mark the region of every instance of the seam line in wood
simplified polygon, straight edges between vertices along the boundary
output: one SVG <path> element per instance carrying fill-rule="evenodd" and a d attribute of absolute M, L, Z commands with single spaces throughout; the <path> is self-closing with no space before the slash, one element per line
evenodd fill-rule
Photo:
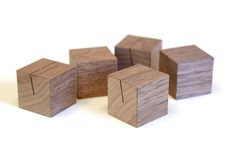
<path fill-rule="evenodd" d="M 132 77 L 138 76 L 138 75 L 147 73 L 151 71 L 152 71 L 152 69 L 148 69 L 142 73 L 139 73 L 131 75 L 125 78 L 120 80 L 120 82 Z M 115 79 L 117 79 L 117 78 L 113 76 L 109 76 Z M 130 84 L 126 82 L 128 85 L 132 85 Z"/>
<path fill-rule="evenodd" d="M 49 64 L 37 70 L 36 70 L 33 72 L 31 74 L 35 73 L 51 65 L 56 63 L 57 62 L 53 62 Z M 48 70 L 50 70 L 56 67 L 58 65 L 53 66 L 51 69 Z"/>
<path fill-rule="evenodd" d="M 126 78 L 122 79 L 122 81 L 129 78 L 139 76 L 137 75 L 141 75 L 149 72 L 153 70 L 151 69 L 147 69 L 147 70 L 141 73 L 134 74 Z"/>

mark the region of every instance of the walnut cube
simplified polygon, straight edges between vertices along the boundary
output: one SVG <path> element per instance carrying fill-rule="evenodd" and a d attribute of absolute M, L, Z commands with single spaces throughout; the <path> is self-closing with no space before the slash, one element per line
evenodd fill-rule
<path fill-rule="evenodd" d="M 19 100 L 19 107 L 45 116 L 51 117 L 70 106 L 76 102 L 76 71 L 74 67 L 69 65 L 50 60 L 46 59 L 41 59 L 33 63 L 18 70 L 17 71 L 18 96 Z"/>
<path fill-rule="evenodd" d="M 138 127 L 156 119 L 165 115 L 168 113 L 168 98 L 169 80 L 169 76 L 159 71 L 140 64 L 136 65 L 111 74 L 110 74 L 108 78 L 108 113 L 117 118 L 135 127 Z"/>
<path fill-rule="evenodd" d="M 213 57 L 208 54 L 193 44 L 189 46 L 179 47 L 175 48 L 167 49 L 162 50 L 160 56 L 160 71 L 161 71 L 170 75 L 170 84 L 169 91 L 170 95 L 176 99 L 186 98 L 190 97 L 195 96 L 206 94 L 211 92 L 212 84 L 213 62 L 214 61 Z"/>

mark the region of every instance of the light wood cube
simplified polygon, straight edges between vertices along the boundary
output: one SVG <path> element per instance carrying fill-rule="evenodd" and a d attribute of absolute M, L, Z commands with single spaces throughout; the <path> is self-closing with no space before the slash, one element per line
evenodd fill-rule
<path fill-rule="evenodd" d="M 128 35 L 121 41 L 115 46 L 115 54 L 118 60 L 118 68 L 119 70 L 132 66 L 136 64 L 141 64 L 157 69 L 159 69 L 159 55 L 162 45 L 162 40 L 149 38 L 136 36 L 130 35 Z"/>
<path fill-rule="evenodd" d="M 107 94 L 107 78 L 108 74 L 112 73 L 116 71 L 117 71 L 117 60 L 116 58 L 110 51 L 107 47 L 95 47 L 95 48 L 73 49 L 70 50 L 70 64 L 76 67 L 77 73 L 77 97 L 80 98 L 84 98 L 100 96 L 106 96 Z"/>
<path fill-rule="evenodd" d="M 165 115 L 168 113 L 168 98 L 169 80 L 169 76 L 159 71 L 139 64 L 133 66 L 111 74 L 108 77 L 108 113 L 113 116 L 135 127 L 138 127 L 156 119 Z"/>
<path fill-rule="evenodd" d="M 53 116 L 59 112 L 70 106 L 76 102 L 76 71 L 74 67 L 69 65 L 50 60 L 46 59 L 41 59 L 33 63 L 18 70 L 17 71 L 18 96 L 19 102 L 19 107 L 42 115 L 50 117 Z"/>
<path fill-rule="evenodd" d="M 161 71 L 170 75 L 170 84 L 169 91 L 170 95 L 176 99 L 186 98 L 190 97 L 195 96 L 206 94 L 211 92 L 212 84 L 213 64 L 214 58 L 193 44 L 189 46 L 179 47 L 175 48 L 167 49 L 162 50 L 160 56 L 160 71 Z"/>

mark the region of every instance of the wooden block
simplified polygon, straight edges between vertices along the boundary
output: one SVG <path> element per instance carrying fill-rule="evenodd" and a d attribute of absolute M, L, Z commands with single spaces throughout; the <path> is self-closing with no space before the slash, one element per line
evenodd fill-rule
<path fill-rule="evenodd" d="M 168 106 L 168 96 L 169 80 L 169 76 L 159 71 L 139 64 L 133 66 L 111 74 L 108 77 L 108 113 L 117 118 L 135 127 L 138 127 L 167 114 Z"/>
<path fill-rule="evenodd" d="M 75 66 L 76 66 L 77 72 L 77 83 L 78 87 L 77 96 L 79 98 L 85 98 L 99 96 L 103 96 L 107 95 L 107 78 L 108 74 L 112 73 L 116 71 L 117 71 L 117 60 L 116 58 L 110 51 L 107 47 L 94 47 L 96 48 L 75 49 L 71 49 L 70 52 L 70 63 Z"/>
<path fill-rule="evenodd" d="M 176 99 L 186 98 L 190 97 L 195 96 L 206 94 L 211 92 L 212 84 L 213 62 L 214 61 L 213 57 L 208 54 L 196 46 L 191 44 L 190 46 L 186 46 L 182 47 L 167 49 L 162 50 L 160 54 L 160 71 L 161 71 L 170 75 L 170 82 L 169 91 L 170 95 Z"/>
<path fill-rule="evenodd" d="M 54 115 L 75 103 L 76 101 L 76 71 L 74 67 L 69 65 L 50 60 L 46 59 L 41 59 L 37 61 L 20 69 L 17 70 L 17 79 L 18 91 L 19 107 L 42 115 L 50 117 L 54 116 Z"/>
<path fill-rule="evenodd" d="M 118 60 L 118 69 L 120 70 L 131 66 L 137 64 L 141 64 L 157 69 L 159 69 L 159 55 L 162 45 L 162 41 L 158 39 L 156 39 L 141 37 L 136 36 L 128 35 L 119 43 L 115 46 L 115 54 Z"/>

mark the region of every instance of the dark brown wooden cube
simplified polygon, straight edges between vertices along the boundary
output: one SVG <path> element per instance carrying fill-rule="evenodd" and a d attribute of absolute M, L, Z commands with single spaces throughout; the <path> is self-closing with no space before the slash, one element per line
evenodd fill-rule
<path fill-rule="evenodd" d="M 131 66 L 137 64 L 141 64 L 157 69 L 159 69 L 159 55 L 162 45 L 162 40 L 149 38 L 136 36 L 130 35 L 128 35 L 121 41 L 115 46 L 115 54 L 118 60 L 118 69 L 120 70 Z"/>
<path fill-rule="evenodd" d="M 214 58 L 193 44 L 189 46 L 179 47 L 175 48 L 167 49 L 162 50 L 160 56 L 160 71 L 161 71 L 170 75 L 170 82 L 169 91 L 170 95 L 176 99 L 186 98 L 190 97 L 195 96 L 206 94 L 211 92 L 212 84 L 213 64 Z"/>
<path fill-rule="evenodd" d="M 165 115 L 168 113 L 168 99 L 169 79 L 168 75 L 159 71 L 139 64 L 133 66 L 111 74 L 108 77 L 108 113 L 117 118 L 135 127 L 138 127 L 156 119 Z"/>
<path fill-rule="evenodd" d="M 69 65 L 50 60 L 46 59 L 41 59 L 33 63 L 18 70 L 17 71 L 18 96 L 19 100 L 19 107 L 45 116 L 51 117 L 66 108 L 70 106 L 76 102 L 76 71 L 74 67 Z"/>
<path fill-rule="evenodd" d="M 70 50 L 70 63 L 76 67 L 77 73 L 77 89 L 78 89 L 77 93 L 77 97 L 80 98 L 86 98 L 90 97 L 103 96 L 107 95 L 107 78 L 108 74 L 112 73 L 116 71 L 117 71 L 117 60 L 116 58 L 110 51 L 107 47 L 95 47 L 95 48 L 73 49 Z"/>

